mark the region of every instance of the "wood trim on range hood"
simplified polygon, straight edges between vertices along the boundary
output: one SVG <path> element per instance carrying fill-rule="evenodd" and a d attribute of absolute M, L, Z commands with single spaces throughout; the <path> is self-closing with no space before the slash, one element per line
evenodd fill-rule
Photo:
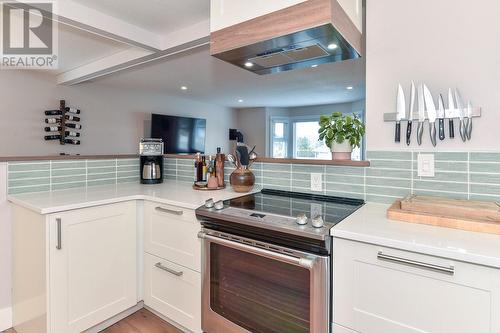
<path fill-rule="evenodd" d="M 275 38 L 328 24 L 332 25 L 357 52 L 361 55 L 362 51 L 362 34 L 351 20 L 337 0 L 308 0 L 306 1 L 232 26 L 211 33 L 211 54 L 214 55 Z"/>

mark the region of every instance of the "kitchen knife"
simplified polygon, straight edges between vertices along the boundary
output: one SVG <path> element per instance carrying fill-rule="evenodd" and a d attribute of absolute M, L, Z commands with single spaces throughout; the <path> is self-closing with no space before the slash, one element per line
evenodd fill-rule
<path fill-rule="evenodd" d="M 471 139 L 472 125 L 472 105 L 470 101 L 468 103 L 467 110 L 467 114 L 468 120 L 466 128 L 466 136 L 469 141 Z"/>
<path fill-rule="evenodd" d="M 456 108 L 453 95 L 451 88 L 449 88 L 448 95 L 448 108 L 449 112 L 453 112 L 451 111 L 456 109 Z M 445 118 L 449 118 L 449 136 L 450 138 L 454 138 L 454 122 L 453 117 L 448 117 L 448 116 Z M 446 112 L 445 110 L 445 114 L 446 116 Z"/>
<path fill-rule="evenodd" d="M 411 141 L 412 125 L 414 114 L 415 94 L 416 96 L 415 85 L 413 81 L 411 82 L 410 101 L 409 110 L 407 127 L 406 136 L 406 143 L 409 147 Z"/>
<path fill-rule="evenodd" d="M 431 92 L 430 91 L 426 85 L 424 85 L 424 96 L 426 109 L 429 121 L 430 136 L 433 146 L 436 146 L 436 129 L 435 125 L 436 117 L 436 109 Z"/>
<path fill-rule="evenodd" d="M 444 141 L 445 137 L 444 121 L 445 115 L 445 110 L 443 98 L 441 94 L 439 94 L 438 105 L 438 110 L 437 114 L 439 126 L 438 127 L 439 139 Z"/>
<path fill-rule="evenodd" d="M 406 110 L 404 92 L 402 87 L 400 83 L 398 87 L 397 100 L 397 114 L 396 119 L 395 138 L 395 142 L 400 142 L 401 126 L 401 120 L 405 118 L 405 113 L 406 115 L 405 108 Z"/>
<path fill-rule="evenodd" d="M 460 135 L 462 139 L 463 142 L 465 142 L 467 138 L 466 135 L 466 125 L 464 117 L 464 111 L 462 101 L 460 94 L 456 88 L 455 93 L 455 99 L 459 113 L 460 122 L 459 129 Z"/>
<path fill-rule="evenodd" d="M 418 144 L 421 145 L 422 141 L 423 127 L 425 120 L 425 110 L 424 99 L 423 86 L 421 83 L 418 88 L 417 96 L 418 102 L 418 118 L 417 139 Z"/>

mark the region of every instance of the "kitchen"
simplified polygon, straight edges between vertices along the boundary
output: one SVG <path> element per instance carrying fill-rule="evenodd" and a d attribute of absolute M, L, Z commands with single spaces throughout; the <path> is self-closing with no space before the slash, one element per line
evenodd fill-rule
<path fill-rule="evenodd" d="M 162 320 L 185 332 L 391 332 L 496 332 L 500 330 L 499 301 L 500 238 L 496 234 L 433 226 L 405 222 L 386 219 L 390 206 L 409 195 L 476 201 L 495 203 L 499 201 L 500 154 L 495 134 L 500 49 L 495 41 L 500 32 L 497 3 L 493 0 L 469 1 L 426 1 L 368 0 L 361 7 L 357 1 L 333 1 L 365 36 L 359 58 L 263 75 L 259 75 L 210 55 L 210 31 L 219 31 L 217 14 L 227 13 L 229 26 L 301 5 L 322 5 L 324 1 L 231 2 L 221 11 L 221 1 L 192 1 L 166 5 L 151 1 L 151 8 L 142 8 L 134 1 L 66 1 L 58 4 L 59 70 L 5 70 L 0 73 L 2 109 L 0 156 L 0 244 L 0 331 L 12 327 L 19 332 L 97 332 L 107 328 L 125 332 L 128 317 L 146 309 L 152 313 L 138 319 L 145 333 L 161 331 L 155 320 Z M 273 272 L 299 295 L 290 302 L 277 287 L 263 293 L 246 274 L 234 286 L 246 285 L 263 299 L 272 294 L 282 309 L 312 326 L 291 329 L 275 328 L 267 321 L 271 317 L 246 311 L 249 318 L 232 318 L 231 324 L 218 313 L 232 314 L 233 295 L 219 293 L 221 308 L 206 306 L 206 286 L 207 252 L 216 257 L 214 238 L 220 243 L 232 242 L 278 256 L 299 258 L 303 252 L 331 258 L 329 270 L 303 259 L 301 263 L 317 268 L 311 276 L 296 265 L 273 266 L 266 272 Z M 225 189 L 215 191 L 193 190 L 194 156 L 167 155 L 163 160 L 163 184 L 140 185 L 139 140 L 151 136 L 152 113 L 206 120 L 205 149 L 213 157 L 219 147 L 241 164 L 234 147 L 238 140 L 228 140 L 228 129 L 238 129 L 250 152 L 255 144 L 258 157 L 250 168 L 256 180 L 250 193 L 235 193 L 229 179 L 235 167 L 227 160 L 224 170 Z M 329 226 L 331 215 L 343 220 L 330 230 L 334 243 L 313 241 L 313 250 L 296 246 L 297 234 L 283 245 L 278 229 L 234 235 L 203 212 L 205 201 L 211 198 L 214 205 L 223 200 L 224 208 L 265 214 L 306 212 L 307 223 L 299 237 L 302 241 L 313 222 Z M 293 125 L 318 122 L 307 115 L 330 115 L 333 110 L 360 116 L 366 127 L 364 139 L 352 155 L 353 161 L 334 161 L 322 145 L 300 157 Z M 436 119 L 436 148 L 431 141 L 429 122 L 424 122 L 421 146 L 417 142 L 420 84 L 426 84 L 438 111 L 440 93 L 446 109 L 458 90 L 463 110 L 468 110 L 468 100 L 479 117 L 473 117 L 470 139 L 461 139 L 459 117 L 454 118 L 454 139 L 445 121 L 445 140 L 439 139 L 439 119 Z M 80 145 L 43 140 L 47 125 L 44 110 L 59 110 L 61 100 L 82 113 L 68 116 L 81 118 Z M 407 116 L 402 118 L 399 143 L 394 140 L 399 83 L 405 96 L 405 114 L 411 109 L 411 81 L 415 82 L 414 118 L 410 145 L 406 144 Z M 276 198 L 276 190 L 349 198 L 339 213 L 339 203 L 317 200 L 303 209 L 307 196 Z M 276 249 L 250 246 L 256 234 L 268 236 Z M 305 293 L 303 288 L 310 276 L 330 278 Z M 255 255 L 244 261 L 257 272 L 267 267 Z M 229 267 L 232 251 L 220 257 L 219 267 Z M 366 203 L 349 216 L 346 207 L 358 207 L 359 199 Z M 352 19 L 361 8 L 364 20 Z M 324 290 L 312 297 L 321 284 Z M 311 161 L 318 155 L 324 162 Z M 239 239 L 224 238 L 224 233 Z"/>

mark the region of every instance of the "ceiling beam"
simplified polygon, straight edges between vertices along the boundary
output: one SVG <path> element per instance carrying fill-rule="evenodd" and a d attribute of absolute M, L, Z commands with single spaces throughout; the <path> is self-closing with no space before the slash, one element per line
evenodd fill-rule
<path fill-rule="evenodd" d="M 163 51 L 141 55 L 141 51 L 127 50 L 66 72 L 62 73 L 57 76 L 57 84 L 74 85 L 109 75 L 141 65 L 167 58 L 199 47 L 205 46 L 209 44 L 209 38 L 206 37 L 173 47 Z"/>
<path fill-rule="evenodd" d="M 175 31 L 164 36 L 161 41 L 162 47 L 162 51 L 150 52 L 142 50 L 132 49 L 124 51 L 90 63 L 69 71 L 62 73 L 57 76 L 57 84 L 73 85 L 115 73 L 154 61 L 167 58 L 180 53 L 209 44 L 209 21 L 205 20 L 189 27 Z"/>
<path fill-rule="evenodd" d="M 40 9 L 42 15 L 52 14 L 52 18 L 56 21 L 88 32 L 97 35 L 133 46 L 154 52 L 162 50 L 162 37 L 159 35 L 131 24 L 125 21 L 102 13 L 94 9 L 82 5 L 69 0 L 59 0 L 54 2 L 53 13 L 47 13 L 47 12 L 37 7 L 37 3 L 30 3 L 32 6 Z M 10 6 L 15 7 L 15 3 L 11 3 Z"/>

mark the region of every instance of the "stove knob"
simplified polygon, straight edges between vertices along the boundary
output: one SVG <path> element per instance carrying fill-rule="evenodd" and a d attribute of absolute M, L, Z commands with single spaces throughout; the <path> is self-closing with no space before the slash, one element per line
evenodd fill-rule
<path fill-rule="evenodd" d="M 215 202 L 214 207 L 216 210 L 220 210 L 224 208 L 224 202 L 222 200 L 218 200 L 220 201 Z"/>
<path fill-rule="evenodd" d="M 319 215 L 312 219 L 312 226 L 316 228 L 322 228 L 324 225 L 324 221 L 321 215 Z"/>
<path fill-rule="evenodd" d="M 212 198 L 209 199 L 205 201 L 205 205 L 203 205 L 207 208 L 213 208 L 214 206 L 214 202 Z"/>
<path fill-rule="evenodd" d="M 305 214 L 301 213 L 302 214 L 298 214 L 296 219 L 296 223 L 300 225 L 304 225 L 307 224 L 308 220 L 307 216 Z"/>

